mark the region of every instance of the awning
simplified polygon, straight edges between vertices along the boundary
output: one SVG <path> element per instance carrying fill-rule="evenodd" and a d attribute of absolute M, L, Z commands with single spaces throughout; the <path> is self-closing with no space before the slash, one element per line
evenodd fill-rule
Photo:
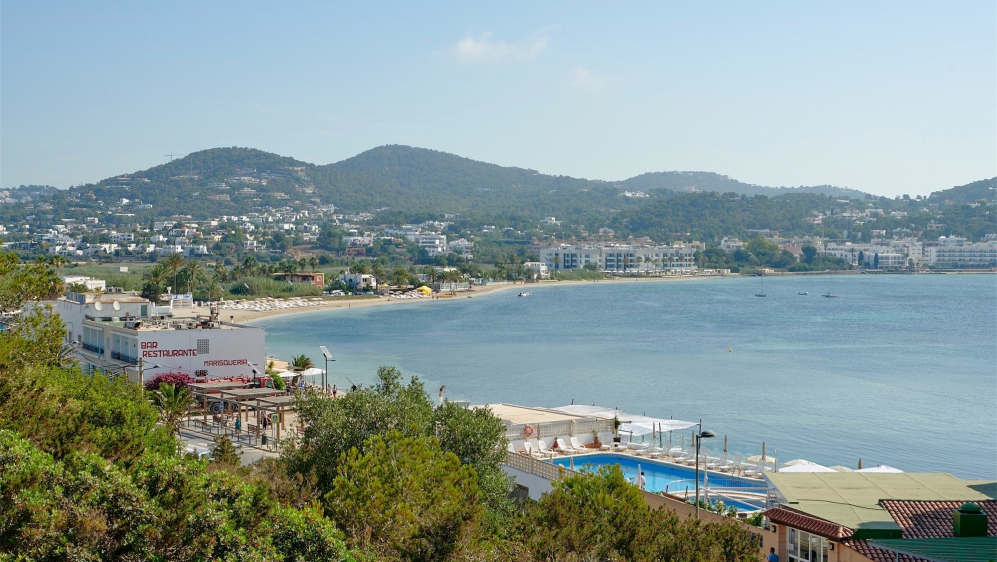
<path fill-rule="evenodd" d="M 621 421 L 620 432 L 630 433 L 634 435 L 642 435 L 658 431 L 671 431 L 685 429 L 697 425 L 699 422 L 690 422 L 679 420 L 658 418 L 639 415 L 633 415 L 621 410 L 591 405 L 571 405 L 552 409 L 559 411 L 580 416 L 610 419 L 617 418 Z"/>

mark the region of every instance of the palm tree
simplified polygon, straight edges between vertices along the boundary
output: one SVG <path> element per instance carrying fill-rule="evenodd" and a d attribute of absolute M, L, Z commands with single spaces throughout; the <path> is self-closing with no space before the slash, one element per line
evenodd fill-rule
<path fill-rule="evenodd" d="M 193 288 L 193 285 L 204 279 L 205 272 L 204 268 L 200 261 L 192 259 L 186 261 L 182 270 L 183 276 L 187 284 L 188 292 L 192 292 Z"/>
<path fill-rule="evenodd" d="M 303 257 L 301 257 L 298 261 L 297 263 L 300 271 L 303 273 L 306 268 L 308 264 L 308 262 L 307 258 Z"/>
<path fill-rule="evenodd" d="M 314 366 L 312 360 L 303 354 L 292 358 L 292 366 L 300 370 L 305 370 L 310 368 Z"/>
<path fill-rule="evenodd" d="M 171 271 L 174 279 L 173 289 L 178 291 L 177 282 L 177 277 L 178 273 L 186 261 L 182 255 L 178 253 L 172 253 L 165 257 L 160 263 L 166 268 Z"/>
<path fill-rule="evenodd" d="M 228 281 L 228 277 L 229 273 L 225 266 L 219 263 L 214 266 L 214 274 L 218 281 L 223 283 Z"/>
<path fill-rule="evenodd" d="M 318 258 L 314 256 L 312 256 L 308 258 L 308 265 L 311 269 L 313 273 L 315 272 L 318 266 Z"/>
<path fill-rule="evenodd" d="M 50 257 L 49 263 L 55 268 L 57 273 L 61 267 L 67 265 L 67 260 L 61 255 L 57 254 Z"/>
<path fill-rule="evenodd" d="M 158 390 L 154 391 L 152 395 L 153 404 L 158 408 L 160 423 L 171 431 L 179 436 L 183 417 L 187 414 L 187 410 L 193 402 L 191 391 L 187 388 L 174 386 L 163 382 Z"/>
<path fill-rule="evenodd" d="M 250 255 L 245 258 L 242 265 L 245 274 L 249 276 L 253 276 L 255 272 L 257 261 L 255 257 Z"/>

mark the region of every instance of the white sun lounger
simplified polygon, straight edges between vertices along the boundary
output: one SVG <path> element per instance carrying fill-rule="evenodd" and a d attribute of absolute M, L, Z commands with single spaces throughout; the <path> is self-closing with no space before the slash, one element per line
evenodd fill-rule
<path fill-rule="evenodd" d="M 573 454 L 579 452 L 577 449 L 568 445 L 563 438 L 556 438 L 556 443 L 559 450 L 565 453 L 569 454 Z"/>
<path fill-rule="evenodd" d="M 570 444 L 577 452 L 586 452 L 587 448 L 579 442 L 577 438 L 573 436 L 568 439 Z"/>

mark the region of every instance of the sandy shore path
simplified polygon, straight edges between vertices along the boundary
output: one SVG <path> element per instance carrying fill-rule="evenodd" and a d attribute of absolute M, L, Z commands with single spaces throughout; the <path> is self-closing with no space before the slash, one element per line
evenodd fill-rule
<path fill-rule="evenodd" d="M 295 308 L 283 308 L 262 311 L 222 308 L 219 312 L 220 320 L 238 323 L 251 323 L 265 318 L 346 308 L 378 306 L 400 306 L 418 304 L 429 304 L 511 290 L 524 291 L 528 292 L 536 288 L 552 286 L 568 286 L 598 283 L 639 283 L 718 279 L 722 276 L 674 276 L 655 278 L 617 278 L 594 281 L 544 281 L 537 283 L 521 283 L 497 282 L 482 286 L 476 286 L 473 290 L 459 293 L 455 296 L 437 299 L 399 299 L 381 296 L 373 297 L 323 297 L 321 303 L 304 297 L 302 301 L 317 304 Z M 201 315 L 209 315 L 208 307 L 193 307 L 193 313 Z M 292 301 L 285 298 L 284 302 Z"/>

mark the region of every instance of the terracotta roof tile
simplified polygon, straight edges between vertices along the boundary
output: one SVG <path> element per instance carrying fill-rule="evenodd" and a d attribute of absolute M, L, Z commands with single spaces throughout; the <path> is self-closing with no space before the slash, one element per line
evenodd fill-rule
<path fill-rule="evenodd" d="M 861 554 L 874 562 L 895 562 L 899 560 L 901 562 L 931 562 L 922 558 L 901 554 L 897 559 L 897 554 L 892 552 L 869 545 L 866 540 L 844 540 L 842 544 Z"/>
<path fill-rule="evenodd" d="M 901 528 L 905 539 L 936 538 L 954 537 L 952 516 L 953 512 L 967 502 L 955 501 L 924 501 L 902 500 L 882 500 L 882 504 Z M 988 520 L 987 535 L 992 536 L 997 536 L 997 501 L 979 501 L 975 503 L 986 513 Z"/>
<path fill-rule="evenodd" d="M 850 528 L 783 506 L 767 510 L 765 514 L 772 522 L 784 524 L 802 530 L 837 540 L 846 539 L 854 533 Z"/>

